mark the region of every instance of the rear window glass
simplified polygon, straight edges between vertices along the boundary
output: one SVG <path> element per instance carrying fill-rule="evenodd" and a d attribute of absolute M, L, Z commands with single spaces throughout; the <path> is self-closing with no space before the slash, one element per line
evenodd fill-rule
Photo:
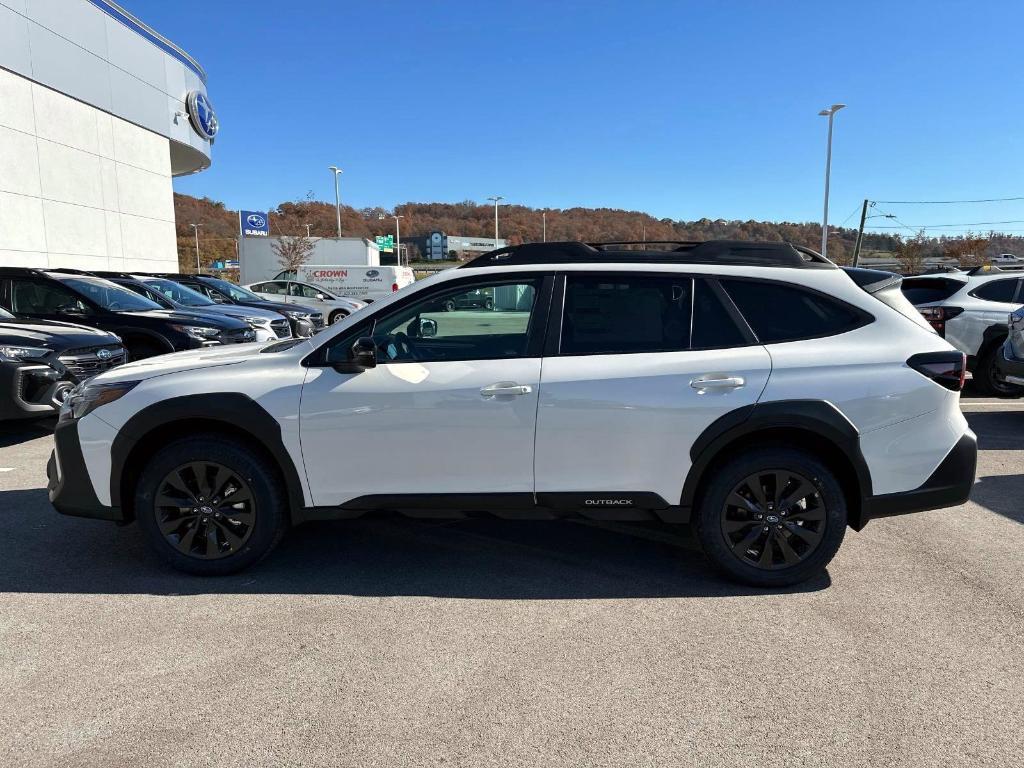
<path fill-rule="evenodd" d="M 961 289 L 964 283 L 958 281 L 942 278 L 920 278 L 905 278 L 901 287 L 904 295 L 912 304 L 917 305 L 942 301 L 948 298 Z"/>
<path fill-rule="evenodd" d="M 983 284 L 970 292 L 970 295 L 984 300 L 1007 303 L 1013 303 L 1018 281 L 1016 278 L 1008 279 L 994 280 Z"/>
<path fill-rule="evenodd" d="M 767 344 L 833 335 L 845 332 L 865 324 L 868 316 L 847 305 L 819 294 L 789 285 L 751 280 L 720 280 L 722 284 L 761 342 Z"/>

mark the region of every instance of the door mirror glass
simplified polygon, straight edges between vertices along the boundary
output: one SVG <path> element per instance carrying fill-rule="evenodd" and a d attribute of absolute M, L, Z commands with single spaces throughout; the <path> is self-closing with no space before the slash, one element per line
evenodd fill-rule
<path fill-rule="evenodd" d="M 414 320 L 409 324 L 407 332 L 410 337 L 417 338 L 429 338 L 437 336 L 438 330 L 438 325 L 437 320 L 430 318 L 419 318 Z"/>
<path fill-rule="evenodd" d="M 321 293 L 316 293 L 316 298 L 321 301 L 325 301 L 327 299 L 326 295 L 325 295 Z"/>

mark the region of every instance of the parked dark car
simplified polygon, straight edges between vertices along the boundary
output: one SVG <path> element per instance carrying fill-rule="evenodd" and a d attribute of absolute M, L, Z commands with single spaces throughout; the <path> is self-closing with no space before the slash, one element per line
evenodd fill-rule
<path fill-rule="evenodd" d="M 38 418 L 54 415 L 73 386 L 85 379 L 123 363 L 126 357 L 120 338 L 111 333 L 63 322 L 48 322 L 19 318 L 0 308 L 0 420 Z"/>
<path fill-rule="evenodd" d="M 0 305 L 17 316 L 50 321 L 69 321 L 114 333 L 122 339 L 131 359 L 141 359 L 169 352 L 227 344 L 254 341 L 255 334 L 248 324 L 235 318 L 211 316 L 201 317 L 162 309 L 158 304 L 112 282 L 79 271 L 0 267 Z"/>
<path fill-rule="evenodd" d="M 464 309 L 484 309 L 489 311 L 494 309 L 494 299 L 492 293 L 484 290 L 473 290 L 455 297 L 450 297 L 443 302 L 442 309 L 445 311 L 452 311 Z"/>
<path fill-rule="evenodd" d="M 220 278 L 204 275 L 163 274 L 157 276 L 171 279 L 203 294 L 217 303 L 237 305 L 276 311 L 288 318 L 291 324 L 292 332 L 295 336 L 309 337 L 324 327 L 323 313 L 289 304 L 269 301 L 234 283 Z"/>
<path fill-rule="evenodd" d="M 213 301 L 203 294 L 170 279 L 110 272 L 96 272 L 95 274 L 133 291 L 155 302 L 164 308 L 201 316 L 210 315 L 224 315 L 245 321 L 254 331 L 256 341 L 273 341 L 291 337 L 292 333 L 288 318 L 275 311 L 231 304 L 222 304 Z"/>

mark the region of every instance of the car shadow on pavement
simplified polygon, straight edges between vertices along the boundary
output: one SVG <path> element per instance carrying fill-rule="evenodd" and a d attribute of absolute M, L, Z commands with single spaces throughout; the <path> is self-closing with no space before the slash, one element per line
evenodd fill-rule
<path fill-rule="evenodd" d="M 971 428 L 977 434 L 979 450 L 1024 450 L 1024 412 L 1004 411 L 994 411 L 992 412 L 968 412 L 964 414 Z"/>
<path fill-rule="evenodd" d="M 778 590 L 747 588 L 724 580 L 713 570 L 689 536 L 667 531 L 664 526 L 491 520 L 431 521 L 391 518 L 305 524 L 289 532 L 278 549 L 262 563 L 240 574 L 215 579 L 183 575 L 159 563 L 149 552 L 136 525 L 119 527 L 109 523 L 64 517 L 53 510 L 43 489 L 0 491 L 0 592 L 181 595 L 186 594 L 329 594 L 363 596 L 428 596 L 461 599 L 561 599 L 754 596 L 819 591 L 831 585 L 827 573 L 797 587 Z"/>
<path fill-rule="evenodd" d="M 1004 516 L 1019 523 L 1024 524 L 1024 500 L 1020 496 L 1021 480 L 1021 475 L 992 475 L 978 478 L 971 492 L 970 500 L 991 511 Z"/>
<path fill-rule="evenodd" d="M 54 418 L 39 420 L 0 422 L 0 448 L 12 447 L 33 440 L 47 436 L 52 434 L 56 423 Z"/>

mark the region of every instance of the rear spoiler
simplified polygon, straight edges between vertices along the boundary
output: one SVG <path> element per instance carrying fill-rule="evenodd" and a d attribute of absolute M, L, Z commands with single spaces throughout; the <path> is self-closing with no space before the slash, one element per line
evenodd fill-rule
<path fill-rule="evenodd" d="M 860 287 L 869 294 L 874 294 L 885 289 L 900 284 L 904 278 L 900 275 L 892 272 L 856 267 L 842 267 L 843 271 Z"/>

